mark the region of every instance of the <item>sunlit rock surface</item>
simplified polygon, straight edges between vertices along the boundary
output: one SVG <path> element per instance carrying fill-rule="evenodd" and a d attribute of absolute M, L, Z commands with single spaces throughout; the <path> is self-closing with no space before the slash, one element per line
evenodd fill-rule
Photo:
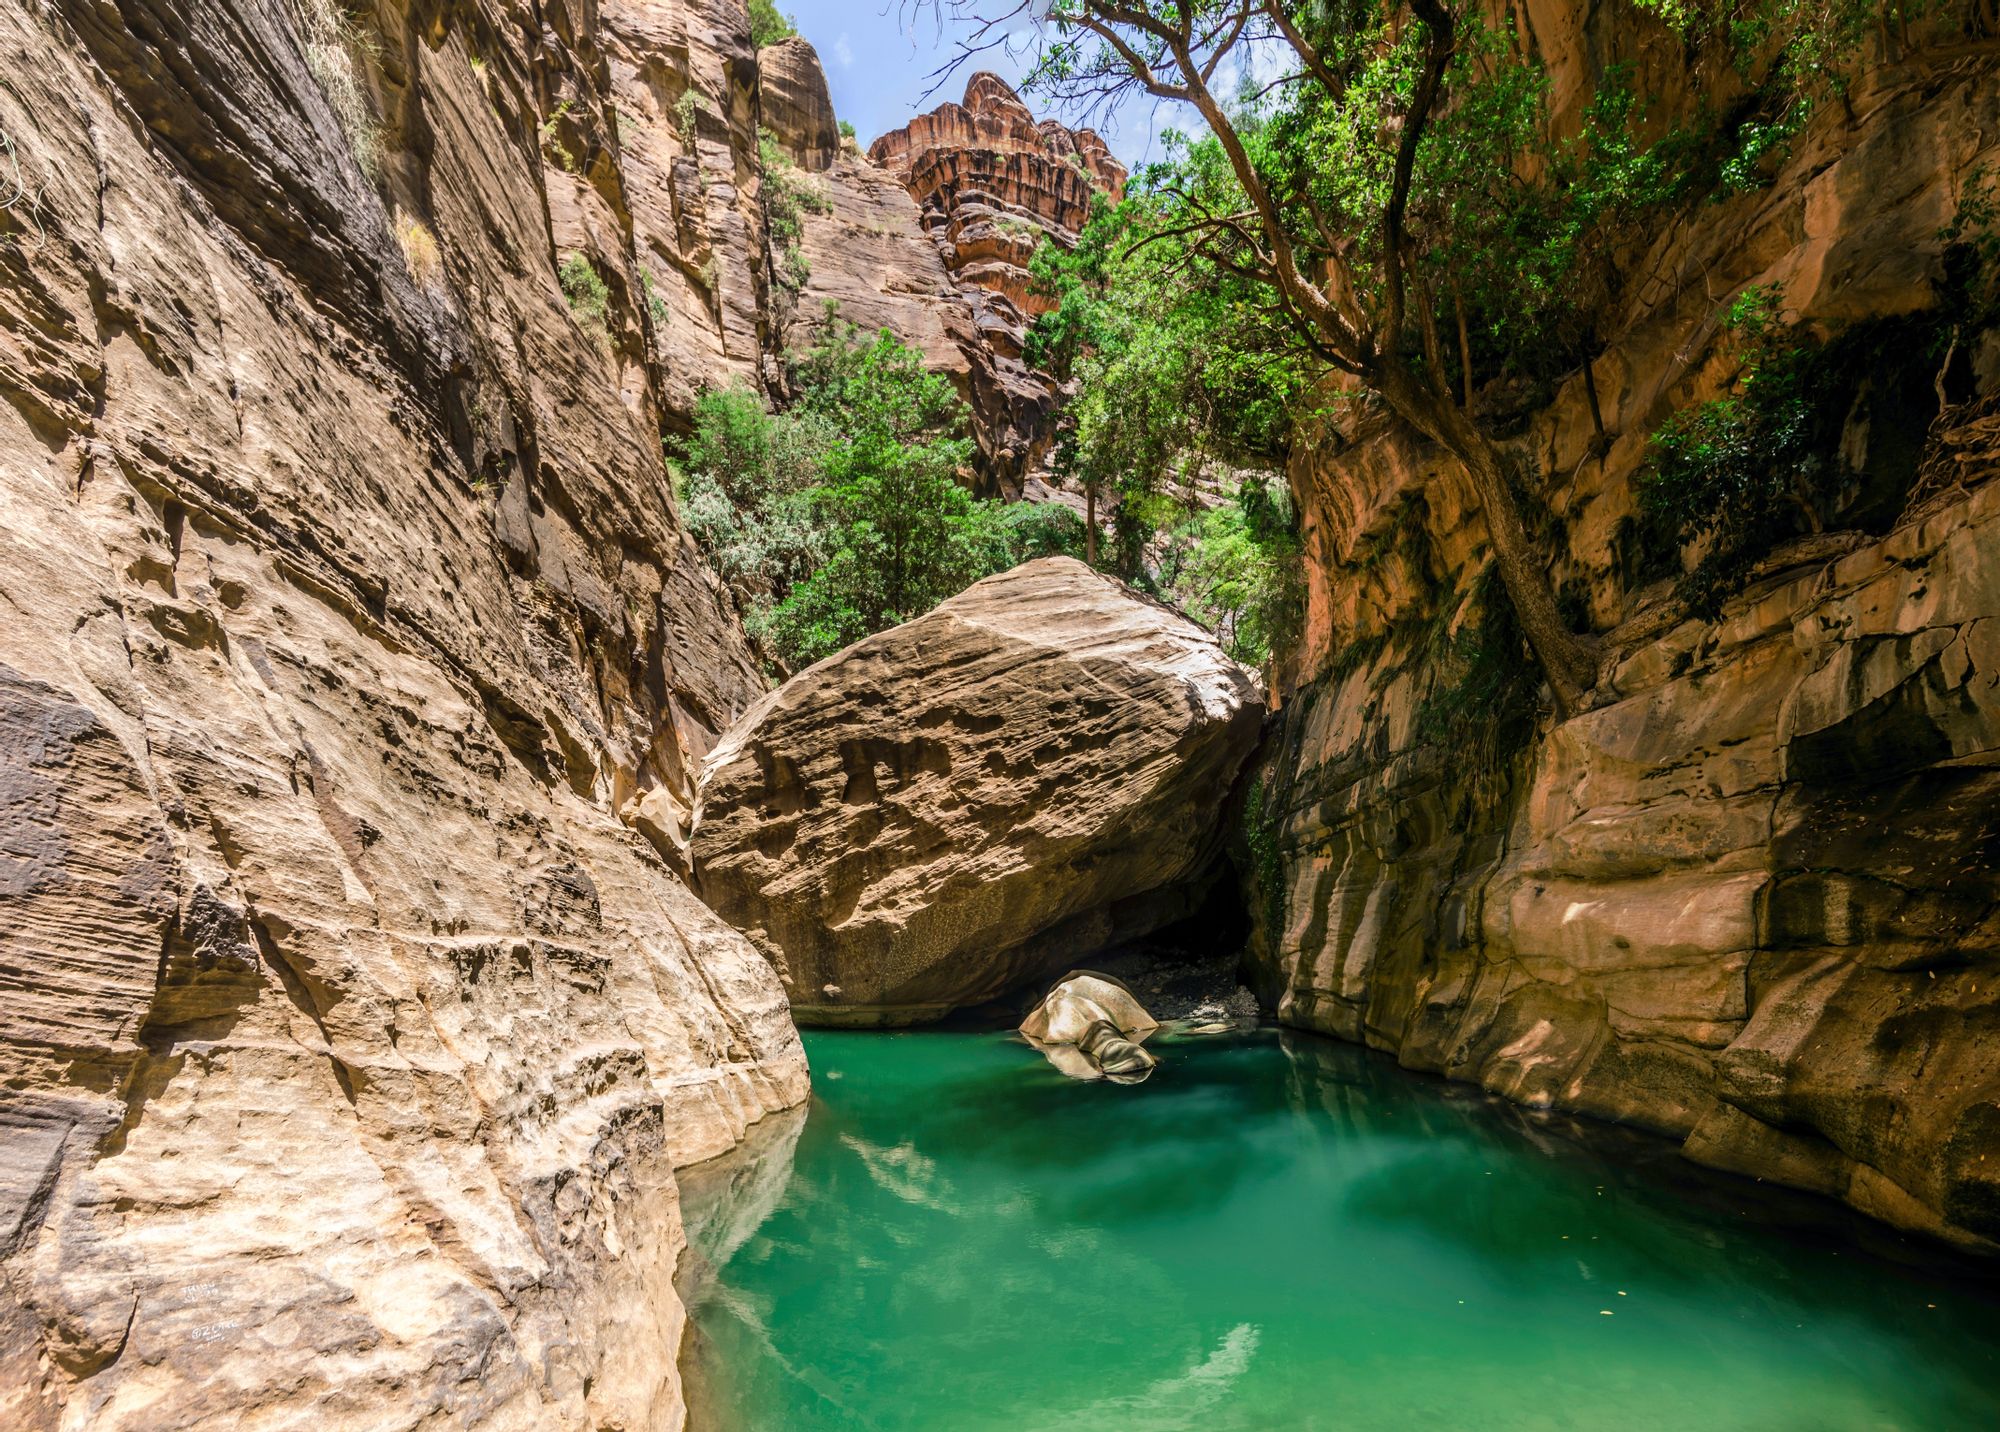
<path fill-rule="evenodd" d="M 1767 187 L 1697 207 L 1654 235 L 1619 306 L 1595 317 L 1607 347 L 1592 369 L 1607 442 L 1600 448 L 1581 371 L 1519 415 L 1514 446 L 1557 535 L 1553 575 L 1607 644 L 1602 707 L 1571 719 L 1492 724 L 1457 744 L 1426 739 L 1425 714 L 1462 676 L 1429 633 L 1468 620 L 1466 580 L 1485 564 L 1485 534 L 1456 471 L 1436 453 L 1353 407 L 1296 447 L 1291 476 L 1307 528 L 1308 637 L 1245 827 L 1258 982 L 1284 1022 L 1393 1050 L 1406 1065 L 1480 1083 L 1527 1104 L 1620 1118 L 1681 1139 L 1690 1158 L 1839 1197 L 1879 1217 L 1991 1250 L 2000 1237 L 2000 496 L 2000 334 L 1962 334 L 1954 349 L 1898 337 L 1894 323 L 1946 303 L 1940 236 L 1972 174 L 2000 162 L 2000 84 L 1991 50 L 1882 51 L 1873 41 L 1848 103 L 1819 112 Z M 1669 601 L 1669 582 L 1639 576 L 1637 486 L 1652 434 L 1670 414 L 1723 390 L 1739 363 L 1717 308 L 1754 283 L 1813 332 L 1883 321 L 1836 459 L 1852 472 L 1830 530 L 1780 548 L 1715 620 L 1688 619 Z M 1553 69 L 1558 112 L 1574 107 L 1584 77 L 1629 60 L 1662 113 L 1694 112 L 1682 50 L 1630 10 L 1529 6 L 1533 38 Z M 1497 381 L 1480 395 L 1487 412 L 1521 401 Z"/>
<path fill-rule="evenodd" d="M 1027 327 L 1049 302 L 1030 291 L 1029 264 L 1035 248 L 1045 240 L 1071 247 L 1087 219 L 1093 195 L 1122 196 L 1127 171 L 1095 132 L 1036 118 L 1010 87 L 995 74 L 981 71 L 970 76 L 962 103 L 948 103 L 873 141 L 868 157 L 902 184 L 921 211 L 921 222 L 969 310 L 977 341 L 966 349 L 971 368 L 968 395 L 978 416 L 978 434 L 989 482 L 1001 494 L 1017 498 L 1053 442 L 1061 395 L 1050 378 L 1020 361 Z"/>
<path fill-rule="evenodd" d="M 626 182 L 605 82 L 607 49 L 642 61 L 664 97 L 705 82 L 714 26 L 673 5 L 611 6 L 614 39 L 582 8 L 496 3 L 437 13 L 219 0 L 0 9 L 0 120 L 26 187 L 0 214 L 0 1422 L 0 1427 L 661 1428 L 679 1426 L 676 1165 L 713 1155 L 805 1091 L 804 1058 L 767 962 L 693 898 L 621 811 L 687 809 L 693 766 L 760 688 L 735 620 L 676 522 L 660 448 L 664 388 L 631 205 L 669 192 Z M 565 294 L 560 269 L 582 262 L 604 287 L 601 309 Z M 727 148 L 719 111 L 700 142 Z"/>
<path fill-rule="evenodd" d="M 1216 813 L 1257 736 L 1263 708 L 1254 682 L 1196 625 L 1071 559 L 1050 557 L 985 580 L 927 615 L 862 641 L 802 672 L 755 706 L 719 743 L 704 768 L 692 856 L 702 897 L 764 949 L 784 972 L 796 1016 L 803 1022 L 903 1024 L 934 1019 L 1193 912 L 1215 853 Z"/>

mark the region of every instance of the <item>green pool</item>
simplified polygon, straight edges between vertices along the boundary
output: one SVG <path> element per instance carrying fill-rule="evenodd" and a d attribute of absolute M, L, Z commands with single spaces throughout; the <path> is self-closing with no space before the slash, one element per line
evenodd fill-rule
<path fill-rule="evenodd" d="M 1072 1084 L 1005 1034 L 809 1033 L 816 1096 L 805 1114 L 765 1121 L 744 1151 L 687 1174 L 690 1395 L 698 1428 L 729 1432 L 811 1429 L 1451 1429 L 1992 1429 L 2000 1426 L 2000 1298 L 1778 1224 L 1761 1189 L 1689 1177 L 1671 1153 L 1637 1137 L 1576 1141 L 1471 1091 L 1406 1074 L 1379 1057 L 1329 1041 L 1271 1033 L 1164 1044 L 1167 1065 L 1144 1087 Z"/>

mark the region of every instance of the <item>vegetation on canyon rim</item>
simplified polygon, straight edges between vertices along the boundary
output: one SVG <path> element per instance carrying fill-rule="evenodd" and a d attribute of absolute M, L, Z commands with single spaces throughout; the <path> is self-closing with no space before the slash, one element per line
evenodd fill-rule
<path fill-rule="evenodd" d="M 776 414 L 747 386 L 711 391 L 697 401 L 694 432 L 681 446 L 681 503 L 685 522 L 736 596 L 751 633 L 785 666 L 796 668 L 933 607 L 977 580 L 1028 558 L 1076 548 L 1079 534 L 1042 510 L 975 498 L 959 476 L 972 456 L 968 412 L 945 378 L 925 371 L 921 355 L 884 330 L 870 337 L 831 315 L 813 348 L 793 358 L 794 403 Z"/>
<path fill-rule="evenodd" d="M 751 633 L 781 666 L 794 670 L 876 631 L 922 614 L 981 578 L 1044 555 L 1097 556 L 1081 522 L 1065 507 L 974 498 L 964 478 L 973 457 L 969 410 L 944 378 L 925 370 L 921 355 L 885 331 L 868 336 L 830 312 L 813 347 L 791 357 L 792 402 L 775 412 L 747 385 L 714 390 L 696 400 L 693 433 L 678 445 L 679 497 L 689 529 L 735 597 Z M 1211 629 L 1236 658 L 1256 665 L 1287 646 L 1296 633 L 1299 579 L 1296 522 L 1281 486 L 1253 474 L 1224 502 L 1208 505 L 1134 483 L 1121 484 L 1111 567 L 1134 584 L 1166 598 Z M 1092 406 L 1104 405 L 1102 386 L 1084 390 Z"/>
<path fill-rule="evenodd" d="M 1073 248 L 1043 243 L 1032 261 L 1036 291 L 1052 305 L 1029 332 L 1025 360 L 1074 387 L 1053 461 L 1058 476 L 1082 492 L 1088 520 L 1001 513 L 946 491 L 950 485 L 888 482 L 883 500 L 935 504 L 924 518 L 953 537 L 926 547 L 893 599 L 829 599 L 833 511 L 819 458 L 791 465 L 795 476 L 758 496 L 719 456 L 706 432 L 749 421 L 748 394 L 716 395 L 698 413 L 688 488 L 700 528 L 768 646 L 788 664 L 824 653 L 1015 559 L 1080 545 L 1080 555 L 1158 593 L 1216 630 L 1238 657 L 1257 664 L 1286 654 L 1302 609 L 1303 551 L 1282 481 L 1295 431 L 1339 406 L 1380 406 L 1441 448 L 1466 474 L 1489 537 L 1491 582 L 1466 572 L 1458 585 L 1481 600 L 1445 604 L 1478 625 L 1427 650 L 1519 642 L 1564 712 L 1587 705 L 1599 674 L 1593 636 L 1551 578 L 1547 527 L 1552 476 L 1512 442 L 1524 417 L 1581 374 L 1601 454 L 1608 438 L 1591 369 L 1609 340 L 1598 330 L 1620 294 L 1641 276 L 1644 237 L 1671 216 L 1771 178 L 1806 118 L 1845 94 L 1846 67 L 1869 36 L 1958 12 L 1944 0 L 1634 0 L 1677 30 L 1713 93 L 1671 126 L 1654 115 L 1630 66 L 1612 64 L 1579 106 L 1573 131 L 1553 138 L 1549 77 L 1512 26 L 1443 0 L 1341 3 L 1056 4 L 1033 83 L 1059 100 L 1113 99 L 1137 91 L 1190 104 L 1207 123 L 1200 137 L 1169 133 L 1166 158 L 1134 176 L 1127 198 L 1099 202 Z M 1694 612 L 1712 612 L 1756 560 L 1791 533 L 1820 529 L 1852 481 L 1833 455 L 1840 417 L 1866 377 L 1854 342 L 1795 333 L 1769 293 L 1725 298 L 1719 322 L 1738 336 L 1741 370 L 1721 397 L 1690 407 L 1660 428 L 1641 482 L 1640 572 L 1681 575 L 1677 591 Z M 802 288 L 804 216 L 823 206 L 772 142 L 764 190 L 779 284 Z M 803 386 L 800 405 L 757 421 L 805 442 L 815 423 L 846 417 Z M 943 0 L 975 25 L 970 51 L 1021 14 L 1018 5 Z M 962 411 L 920 443 L 935 474 L 972 456 L 929 445 L 963 437 Z M 1976 252 L 1980 204 L 1945 238 Z M 1260 88 L 1251 52 L 1282 55 L 1278 78 Z M 1949 347 L 1949 324 L 1918 334 L 1932 358 Z M 1227 62 L 1243 78 L 1226 96 L 1216 87 Z"/>
<path fill-rule="evenodd" d="M 1125 202 L 1098 215 L 1073 253 L 1043 248 L 1036 277 L 1059 307 L 1038 324 L 1029 357 L 1082 382 L 1061 464 L 1089 495 L 1114 491 L 1129 524 L 1161 486 L 1211 462 L 1274 462 L 1301 418 L 1356 401 L 1383 408 L 1435 444 L 1465 472 L 1486 527 L 1499 589 L 1562 711 L 1586 705 L 1598 677 L 1594 642 L 1557 597 L 1540 523 L 1551 479 L 1509 440 L 1522 417 L 1580 372 L 1602 448 L 1607 445 L 1591 367 L 1607 344 L 1596 325 L 1639 272 L 1646 234 L 1678 212 L 1767 182 L 1811 113 L 1845 94 L 1846 68 L 1872 32 L 1907 34 L 1918 22 L 1990 26 L 1981 8 L 1926 0 L 1635 0 L 1677 28 L 1713 94 L 1679 125 L 1658 122 L 1629 66 L 1610 66 L 1581 107 L 1574 133 L 1553 137 L 1549 78 L 1514 28 L 1443 0 L 1167 4 L 1057 0 L 1032 84 L 1061 101 L 1105 104 L 1135 92 L 1190 104 L 1207 124 L 1200 138 L 1169 134 L 1167 159 L 1136 176 Z M 1781 437 L 1785 387 L 1819 381 L 1832 402 L 1832 370 L 1796 375 L 1788 355 L 1805 348 L 1773 313 L 1750 336 L 1735 406 L 1679 419 L 1660 435 L 1649 505 L 1654 540 L 1702 559 L 1682 595 L 1708 604 L 1747 568 L 1748 532 L 1782 536 L 1810 511 L 1785 495 L 1818 478 L 1804 451 L 1781 446 L 1788 469 L 1747 486 L 1720 430 L 1751 415 L 1737 436 Z M 1022 7 L 944 0 L 974 27 L 969 54 L 1002 39 Z M 1278 77 L 1260 88 L 1250 77 L 1273 54 Z M 1237 94 L 1221 93 L 1218 75 L 1246 76 Z"/>

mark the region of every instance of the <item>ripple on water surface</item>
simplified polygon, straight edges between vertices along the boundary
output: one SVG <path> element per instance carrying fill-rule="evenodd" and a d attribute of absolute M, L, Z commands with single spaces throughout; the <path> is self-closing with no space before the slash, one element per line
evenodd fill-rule
<path fill-rule="evenodd" d="M 1633 1138 L 1580 1144 L 1470 1091 L 1417 1077 L 1352 1047 L 1290 1034 L 1167 1043 L 1162 1071 L 1142 1087 L 1073 1084 L 1006 1035 L 808 1033 L 816 1093 L 809 1109 L 765 1121 L 739 1153 L 683 1175 L 691 1246 L 682 1277 L 693 1320 L 687 1368 L 697 1430 L 751 1432 L 820 1428 L 1032 1432 L 1036 1429 L 1705 1429 L 1992 1429 L 2000 1424 L 2000 1302 L 1988 1288 L 1943 1282 L 1831 1240 L 1800 1240 L 1772 1226 L 1754 1185 L 1665 1188 L 1661 1148 Z"/>

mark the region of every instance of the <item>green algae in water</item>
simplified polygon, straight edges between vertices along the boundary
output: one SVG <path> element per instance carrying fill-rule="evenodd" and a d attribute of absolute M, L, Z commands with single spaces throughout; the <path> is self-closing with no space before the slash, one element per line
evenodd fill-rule
<path fill-rule="evenodd" d="M 1867 1256 L 1850 1244 L 1787 1237 L 1751 1215 L 1759 1191 L 1705 1182 L 1706 1199 L 1661 1187 L 1670 1156 L 1635 1138 L 1583 1147 L 1466 1089 L 1418 1078 L 1349 1046 L 1293 1035 L 1172 1042 L 1154 1080 L 1136 1088 L 1071 1083 L 1012 1038 L 984 1033 L 808 1033 L 816 1093 L 808 1112 L 766 1120 L 746 1149 L 683 1177 L 691 1243 L 684 1286 L 693 1319 L 687 1370 L 697 1430 L 727 1432 L 809 1429 L 1202 1429 L 1399 1429 L 1989 1429 L 2000 1424 L 2000 1303 L 1982 1287 L 1950 1283 Z"/>

